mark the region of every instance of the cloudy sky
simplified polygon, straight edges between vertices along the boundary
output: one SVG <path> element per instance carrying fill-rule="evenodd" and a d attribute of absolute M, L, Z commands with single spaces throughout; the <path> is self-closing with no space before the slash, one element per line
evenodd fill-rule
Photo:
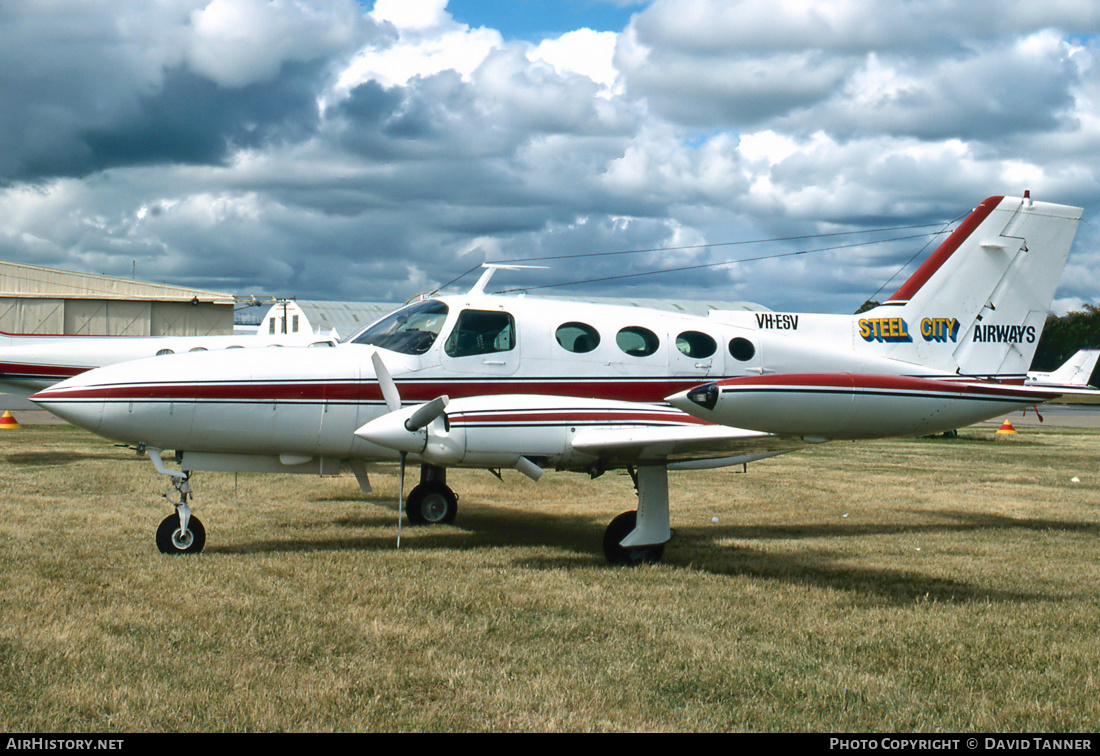
<path fill-rule="evenodd" d="M 525 0 L 67 0 L 0 1 L 0 259 L 250 294 L 338 300 L 402 300 L 455 279 L 481 262 L 536 259 L 548 269 L 500 274 L 499 288 L 596 280 L 547 292 L 755 301 L 779 309 L 849 313 L 883 287 L 940 229 L 991 194 L 1021 195 L 1086 208 L 1055 309 L 1100 302 L 1100 7 L 1094 0 Z M 767 241 L 885 228 L 869 234 Z"/>

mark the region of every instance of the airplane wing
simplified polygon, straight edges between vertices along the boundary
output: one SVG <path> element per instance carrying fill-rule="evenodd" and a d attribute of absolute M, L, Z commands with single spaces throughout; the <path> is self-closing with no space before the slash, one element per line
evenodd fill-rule
<path fill-rule="evenodd" d="M 675 408 L 641 403 L 540 395 L 506 395 L 440 400 L 436 411 L 429 410 L 429 404 L 406 406 L 379 417 L 355 431 L 357 436 L 381 446 L 417 455 L 435 464 L 478 466 L 509 466 L 521 457 L 540 460 L 557 469 L 584 469 L 699 462 L 701 466 L 714 467 L 739 464 L 803 448 L 809 444 L 796 436 L 784 437 L 771 433 L 702 422 Z"/>
<path fill-rule="evenodd" d="M 664 427 L 592 427 L 579 430 L 575 435 L 571 444 L 574 449 L 623 463 L 700 461 L 712 466 L 739 464 L 801 449 L 809 445 L 802 439 L 743 429 L 711 425 L 687 425 Z"/>
<path fill-rule="evenodd" d="M 1056 388 L 1061 395 L 1057 398 L 1046 401 L 1045 404 L 1056 404 L 1060 405 L 1075 404 L 1095 405 L 1100 403 L 1100 389 L 1092 388 L 1091 387 L 1085 388 L 1065 386 Z"/>

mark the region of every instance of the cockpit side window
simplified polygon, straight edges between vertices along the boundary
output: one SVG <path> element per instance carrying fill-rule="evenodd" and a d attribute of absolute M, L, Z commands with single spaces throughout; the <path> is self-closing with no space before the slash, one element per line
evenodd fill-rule
<path fill-rule="evenodd" d="M 509 351 L 515 348 L 515 320 L 508 312 L 496 311 L 463 310 L 460 314 L 454 329 L 446 341 L 444 349 L 449 357 L 459 357 Z"/>
<path fill-rule="evenodd" d="M 422 354 L 430 348 L 440 333 L 448 313 L 448 306 L 438 300 L 424 300 L 397 311 L 368 327 L 352 338 L 351 343 L 370 345 L 396 352 L 414 355 Z"/>

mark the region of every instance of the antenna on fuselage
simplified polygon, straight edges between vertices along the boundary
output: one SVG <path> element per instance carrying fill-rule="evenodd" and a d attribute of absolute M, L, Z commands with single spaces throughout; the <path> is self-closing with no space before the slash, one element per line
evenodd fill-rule
<path fill-rule="evenodd" d="M 534 266 L 499 263 L 483 263 L 481 267 L 485 269 L 481 276 L 468 293 L 470 295 L 483 294 L 491 278 L 498 269 L 512 270 L 529 269 L 546 269 L 546 266 Z"/>

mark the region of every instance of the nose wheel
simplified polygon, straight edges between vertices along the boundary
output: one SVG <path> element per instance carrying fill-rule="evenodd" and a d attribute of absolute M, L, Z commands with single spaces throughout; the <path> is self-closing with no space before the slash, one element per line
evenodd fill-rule
<path fill-rule="evenodd" d="M 179 512 L 170 515 L 162 521 L 156 532 L 156 542 L 159 550 L 166 554 L 180 554 L 201 552 L 205 544 L 206 536 L 204 527 L 198 518 L 191 516 L 186 528 L 182 527 Z"/>

